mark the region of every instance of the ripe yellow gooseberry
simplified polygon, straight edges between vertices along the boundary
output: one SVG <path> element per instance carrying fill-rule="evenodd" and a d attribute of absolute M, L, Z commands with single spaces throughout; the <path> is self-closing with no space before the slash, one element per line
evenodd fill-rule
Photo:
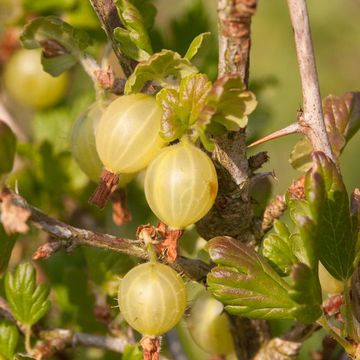
<path fill-rule="evenodd" d="M 95 131 L 104 110 L 104 107 L 97 102 L 94 102 L 79 116 L 75 122 L 72 132 L 71 139 L 71 149 L 75 160 L 83 172 L 93 181 L 97 183 L 98 182 L 103 169 L 103 165 L 97 153 L 95 141 Z M 133 178 L 135 174 L 120 174 L 118 187 L 125 187 Z"/>
<path fill-rule="evenodd" d="M 172 269 L 164 264 L 149 262 L 137 266 L 130 270 L 121 281 L 119 289 L 118 300 L 121 313 L 130 326 L 139 332 L 144 335 L 158 336 L 163 334 L 177 324 L 183 315 L 186 305 L 186 289 L 183 281 L 179 275 Z"/>
<path fill-rule="evenodd" d="M 114 174 L 125 173 L 133 173 L 145 168 L 148 164 L 158 153 L 163 146 L 164 142 L 159 135 L 161 115 L 162 111 L 156 102 L 155 98 L 144 94 L 134 94 L 119 97 L 110 104 L 104 112 L 98 125 L 95 137 L 97 152 L 106 170 Z"/>
<path fill-rule="evenodd" d="M 323 263 L 319 262 L 319 268 L 318 266 L 320 284 L 323 291 L 333 294 L 338 293 L 340 293 L 344 291 L 344 283 L 341 281 L 334 278 L 326 269 L 322 264 Z"/>
<path fill-rule="evenodd" d="M 180 143 L 163 149 L 155 159 L 150 164 L 147 170 L 145 178 L 145 193 L 147 201 L 152 210 L 159 219 L 168 225 L 174 228 L 183 228 L 201 219 L 210 209 L 214 203 L 217 194 L 218 186 L 216 171 L 211 159 L 202 151 L 186 140 L 182 140 Z"/>
<path fill-rule="evenodd" d="M 53 77 L 44 71 L 41 64 L 41 50 L 30 50 L 20 49 L 14 54 L 6 65 L 4 73 L 4 84 L 9 95 L 21 104 L 39 109 L 49 107 L 56 104 L 64 95 L 68 82 L 68 75 L 64 73 L 57 77 Z"/>
<path fill-rule="evenodd" d="M 223 311 L 223 307 L 222 303 L 215 299 L 212 295 L 207 292 L 202 292 L 196 299 L 191 309 L 191 313 L 188 322 L 190 333 L 196 343 L 204 350 L 212 354 L 221 355 L 226 355 L 232 353 L 234 350 L 232 336 L 230 332 L 228 320 L 226 315 Z"/>

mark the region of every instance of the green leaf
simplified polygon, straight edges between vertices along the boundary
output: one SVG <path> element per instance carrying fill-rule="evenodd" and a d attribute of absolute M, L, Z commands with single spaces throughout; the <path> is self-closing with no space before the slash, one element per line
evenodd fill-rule
<path fill-rule="evenodd" d="M 2 175 L 11 172 L 15 156 L 16 148 L 16 138 L 10 127 L 4 122 L 0 120 L 0 179 Z"/>
<path fill-rule="evenodd" d="M 295 233 L 290 236 L 290 240 L 292 244 L 292 250 L 298 261 L 310 267 L 313 271 L 317 271 L 318 263 L 318 250 L 319 248 L 316 237 L 314 236 L 315 226 L 311 218 L 309 205 L 306 200 L 292 199 L 288 201 L 288 204 L 291 218 L 297 227 L 298 233 Z"/>
<path fill-rule="evenodd" d="M 31 326 L 37 322 L 42 317 L 46 314 L 50 306 L 50 301 L 47 299 L 49 294 L 50 288 L 45 284 L 36 285 L 36 272 L 32 265 L 28 263 L 23 263 L 18 266 L 14 274 L 8 272 L 5 277 L 5 289 L 6 297 L 11 308 L 12 313 L 17 320 L 23 324 Z"/>
<path fill-rule="evenodd" d="M 128 79 L 125 86 L 125 93 L 127 94 L 140 92 L 148 81 L 153 81 L 162 86 L 167 86 L 173 82 L 170 78 L 180 79 L 198 72 L 196 68 L 186 59 L 182 58 L 178 53 L 168 50 L 162 50 L 161 52 L 153 54 L 148 60 L 138 64 L 134 71 Z"/>
<path fill-rule="evenodd" d="M 128 345 L 130 344 L 126 345 L 122 355 L 121 360 L 142 360 L 143 358 L 143 354 L 140 348 L 136 345 Z"/>
<path fill-rule="evenodd" d="M 248 115 L 256 108 L 257 102 L 254 94 L 250 91 L 246 90 L 245 86 L 239 76 L 227 75 L 217 80 L 214 84 L 210 94 L 209 95 L 206 108 L 204 108 L 203 118 L 209 121 L 219 123 L 229 131 L 236 131 L 247 126 L 248 121 Z"/>
<path fill-rule="evenodd" d="M 122 28 L 116 28 L 114 31 L 114 36 L 117 41 L 119 44 L 122 53 L 123 53 L 130 58 L 135 60 L 138 61 L 144 61 L 148 59 L 150 55 L 149 53 L 143 50 L 137 46 L 136 45 L 133 40 L 131 32 L 128 31 Z"/>
<path fill-rule="evenodd" d="M 304 138 L 298 141 L 291 152 L 289 161 L 293 168 L 296 170 L 304 172 L 308 171 L 311 167 L 311 155 L 313 150 L 310 142 L 305 136 Z"/>
<path fill-rule="evenodd" d="M 292 242 L 290 237 L 290 233 L 288 229 L 285 224 L 278 220 L 274 220 L 274 226 L 275 233 L 272 233 L 266 236 L 263 242 L 262 254 L 266 258 L 278 269 L 281 275 L 288 275 L 290 272 L 294 264 L 298 261 L 293 252 L 292 246 Z"/>
<path fill-rule="evenodd" d="M 84 56 L 84 51 L 92 42 L 88 34 L 81 30 L 75 29 L 69 24 L 54 16 L 40 17 L 33 20 L 26 25 L 20 39 L 23 47 L 30 49 L 43 48 L 44 52 L 42 59 L 44 70 L 48 72 L 53 76 L 57 76 L 74 65 L 78 60 Z"/>
<path fill-rule="evenodd" d="M 211 83 L 205 74 L 193 74 L 183 78 L 180 82 L 179 91 L 167 88 L 163 89 L 158 93 L 156 98 L 158 103 L 163 109 L 161 124 L 161 136 L 169 142 L 179 138 L 187 131 L 191 136 L 191 129 L 194 132 L 193 137 L 194 141 L 198 137 L 197 129 L 202 128 L 204 132 L 207 123 L 198 122 L 201 112 L 206 102 L 207 96 L 211 88 Z"/>
<path fill-rule="evenodd" d="M 229 313 L 242 315 L 252 318 L 270 319 L 275 318 L 294 318 L 293 313 L 297 305 L 289 296 L 290 287 L 272 268 L 263 257 L 250 248 L 236 240 L 229 237 L 216 237 L 209 241 L 208 246 L 211 259 L 217 264 L 208 275 L 207 282 L 210 290 L 216 298 L 226 305 L 225 308 Z"/>
<path fill-rule="evenodd" d="M 2 322 L 1 324 L 0 322 L 0 357 L 3 356 L 7 359 L 12 360 L 13 358 L 18 341 L 19 336 L 17 328 L 13 325 L 6 322 Z"/>
<path fill-rule="evenodd" d="M 353 231 L 353 225 L 350 214 L 349 199 L 342 178 L 335 165 L 326 155 L 320 152 L 315 152 L 313 156 L 313 168 L 306 174 L 305 181 L 305 192 L 315 226 L 312 232 L 312 236 L 318 245 L 319 250 L 319 259 L 332 276 L 340 280 L 345 280 L 349 278 L 353 269 L 353 263 L 355 255 L 355 246 L 358 233 Z"/>
<path fill-rule="evenodd" d="M 1 223 L 0 226 L 0 276 L 1 278 L 7 268 L 10 257 L 14 246 L 16 241 L 17 235 L 10 235 L 6 234 L 6 233 Z"/>
<path fill-rule="evenodd" d="M 185 58 L 189 60 L 191 60 L 197 53 L 206 37 L 207 37 L 210 35 L 210 32 L 200 34 L 194 38 L 189 47 L 184 57 Z"/>
<path fill-rule="evenodd" d="M 289 292 L 290 297 L 299 304 L 302 304 L 293 312 L 298 320 L 304 323 L 311 323 L 317 320 L 321 316 L 322 312 L 321 306 L 322 302 L 321 288 L 320 285 L 317 271 L 313 271 L 306 265 L 301 263 L 295 265 L 292 270 L 291 276 L 292 284 L 292 288 Z"/>
<path fill-rule="evenodd" d="M 360 127 L 360 92 L 349 92 L 340 97 L 330 95 L 323 99 L 323 110 L 325 123 L 327 132 L 332 149 L 334 153 L 338 158 L 348 142 L 359 129 Z M 309 170 L 311 166 L 311 160 L 312 147 L 307 138 L 303 138 L 295 144 L 290 156 L 290 164 L 297 170 L 305 172 Z"/>
<path fill-rule="evenodd" d="M 117 27 L 114 31 L 114 37 L 118 42 L 122 52 L 133 59 L 139 61 L 146 61 L 152 52 L 152 49 L 150 41 L 142 15 L 138 10 L 135 5 L 128 0 L 116 0 L 115 2 L 119 16 L 123 24 L 124 28 Z"/>

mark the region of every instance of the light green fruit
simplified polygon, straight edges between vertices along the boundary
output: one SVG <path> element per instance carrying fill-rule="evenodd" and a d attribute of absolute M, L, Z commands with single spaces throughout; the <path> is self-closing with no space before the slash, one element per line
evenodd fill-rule
<path fill-rule="evenodd" d="M 4 73 L 4 84 L 6 89 L 10 96 L 23 105 L 39 109 L 47 108 L 56 104 L 63 97 L 67 87 L 68 81 L 68 75 L 64 73 L 57 77 L 53 77 L 44 71 L 41 64 L 41 50 L 29 50 L 21 49 L 14 54 L 6 65 Z"/>
<path fill-rule="evenodd" d="M 188 320 L 190 333 L 197 344 L 204 350 L 212 354 L 225 355 L 232 353 L 234 349 L 232 337 L 229 329 L 229 325 L 227 317 L 225 313 L 223 313 L 223 307 L 222 303 L 216 300 L 212 295 L 207 292 L 203 292 L 196 299 L 191 309 L 191 314 Z"/>
<path fill-rule="evenodd" d="M 152 161 L 147 170 L 145 178 L 145 193 L 147 201 L 152 210 L 159 219 L 168 225 L 174 228 L 183 228 L 200 220 L 210 209 L 213 205 L 217 194 L 218 186 L 216 171 L 211 159 L 202 151 L 186 140 L 184 140 L 177 144 L 163 149 L 157 157 Z"/>
<path fill-rule="evenodd" d="M 142 334 L 154 336 L 162 335 L 176 325 L 180 320 L 184 313 L 186 305 L 186 289 L 183 280 L 174 270 L 167 266 L 159 263 L 146 263 L 137 266 L 130 270 L 121 281 L 119 291 L 118 300 L 121 313 L 130 326 Z"/>
<path fill-rule="evenodd" d="M 334 278 L 326 269 L 322 264 L 323 263 L 319 262 L 319 268 L 318 266 L 319 273 L 319 277 L 320 283 L 322 290 L 328 293 L 334 294 L 336 293 L 340 293 L 344 291 L 344 283 L 341 281 Z"/>
<path fill-rule="evenodd" d="M 71 138 L 71 147 L 72 153 L 77 163 L 83 172 L 94 182 L 98 183 L 103 169 L 103 165 L 97 153 L 95 139 L 95 131 L 97 126 L 104 111 L 104 109 L 97 101 L 88 107 L 88 109 L 79 116 L 74 125 Z M 118 187 L 125 187 L 133 178 L 135 174 L 120 174 Z"/>
<path fill-rule="evenodd" d="M 161 117 L 162 111 L 156 102 L 154 97 L 143 94 L 133 94 L 119 97 L 110 104 L 105 111 L 98 125 L 96 133 L 96 146 L 99 157 L 104 165 L 106 170 L 116 174 L 123 173 L 134 173 L 139 171 L 146 167 L 153 158 L 158 154 L 164 143 L 159 134 Z"/>

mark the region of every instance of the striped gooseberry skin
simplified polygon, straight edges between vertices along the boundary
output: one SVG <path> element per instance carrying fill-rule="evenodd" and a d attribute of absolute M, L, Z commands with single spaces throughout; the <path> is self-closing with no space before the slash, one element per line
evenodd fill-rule
<path fill-rule="evenodd" d="M 200 220 L 210 209 L 213 205 L 217 194 L 218 186 L 216 171 L 211 159 L 202 151 L 186 140 L 182 140 L 180 143 L 163 149 L 155 159 L 150 164 L 147 170 L 145 178 L 145 193 L 148 204 L 156 216 L 162 221 L 171 227 L 181 229 Z"/>
<path fill-rule="evenodd" d="M 83 172 L 94 182 L 98 182 L 103 168 L 103 165 L 97 153 L 95 141 L 95 131 L 97 124 L 98 124 L 103 112 L 103 108 L 99 104 L 95 102 L 86 109 L 77 119 L 72 130 L 71 141 L 71 147 L 72 153 L 77 163 Z"/>
<path fill-rule="evenodd" d="M 232 353 L 234 349 L 232 337 L 229 327 L 228 319 L 224 312 L 222 303 L 215 299 L 212 295 L 205 291 L 200 294 L 196 299 L 191 309 L 190 316 L 188 320 L 188 324 L 190 333 L 195 342 L 204 350 L 212 354 L 221 355 L 226 355 Z"/>
<path fill-rule="evenodd" d="M 133 94 L 122 96 L 113 101 L 107 108 L 103 114 L 97 127 L 95 138 L 96 138 L 96 146 L 99 157 L 107 170 L 115 174 L 124 173 L 132 173 L 137 172 L 146 167 L 151 160 L 158 154 L 164 143 L 159 134 L 160 128 L 160 123 L 162 111 L 156 102 L 155 98 L 145 94 Z"/>
<path fill-rule="evenodd" d="M 118 300 L 121 313 L 130 326 L 142 334 L 154 336 L 162 335 L 176 325 L 184 314 L 186 303 L 186 289 L 183 280 L 174 270 L 167 266 L 159 263 L 153 263 L 149 262 L 137 266 L 130 270 L 121 281 L 119 289 Z"/>

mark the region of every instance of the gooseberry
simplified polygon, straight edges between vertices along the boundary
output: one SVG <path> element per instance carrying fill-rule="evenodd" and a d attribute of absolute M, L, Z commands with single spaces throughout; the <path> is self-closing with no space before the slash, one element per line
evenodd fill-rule
<path fill-rule="evenodd" d="M 186 305 L 186 289 L 183 281 L 179 275 L 172 269 L 164 264 L 149 262 L 137 266 L 130 270 L 121 281 L 119 289 L 118 300 L 121 313 L 130 326 L 144 335 L 158 336 L 163 334 L 177 324 L 183 315 Z"/>
<path fill-rule="evenodd" d="M 156 102 L 154 97 L 143 94 L 134 94 L 119 97 L 110 104 L 104 112 L 97 127 L 96 136 L 96 146 L 98 154 L 106 170 L 114 174 L 125 173 L 133 173 L 145 168 L 148 164 L 158 153 L 164 144 L 159 134 L 160 127 L 161 109 Z"/>
<path fill-rule="evenodd" d="M 64 73 L 57 77 L 53 77 L 44 71 L 41 64 L 41 53 L 38 49 L 30 50 L 20 49 L 10 59 L 7 64 L 4 71 L 4 84 L 9 95 L 21 104 L 31 107 L 41 109 L 55 105 L 64 95 L 68 82 L 68 75 Z"/>
<path fill-rule="evenodd" d="M 145 193 L 148 204 L 157 217 L 166 224 L 174 228 L 183 228 L 198 221 L 208 212 L 214 203 L 217 194 L 218 186 L 216 171 L 211 159 L 202 151 L 186 140 L 183 140 L 179 143 L 168 147 L 162 150 L 159 154 L 150 164 L 146 172 L 145 181 Z"/>
<path fill-rule="evenodd" d="M 223 304 L 214 298 L 212 295 L 205 291 L 198 296 L 192 306 L 190 315 L 188 322 L 190 333 L 196 343 L 204 350 L 212 354 L 222 355 L 231 354 L 234 350 L 232 336 L 230 332 L 228 320 L 226 315 L 223 311 Z"/>
<path fill-rule="evenodd" d="M 328 293 L 334 294 L 336 293 L 340 293 L 344 291 L 344 284 L 342 281 L 338 280 L 331 275 L 322 264 L 320 261 L 319 263 L 318 269 L 319 273 L 319 279 L 322 290 Z"/>

